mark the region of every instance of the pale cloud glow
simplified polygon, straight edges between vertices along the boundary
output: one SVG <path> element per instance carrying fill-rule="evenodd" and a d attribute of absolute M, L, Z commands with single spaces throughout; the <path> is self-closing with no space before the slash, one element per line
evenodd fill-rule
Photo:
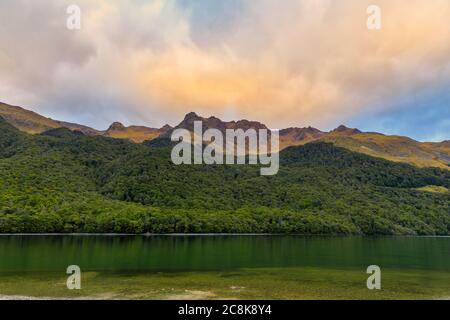
<path fill-rule="evenodd" d="M 208 8 L 221 24 L 199 16 L 202 1 L 194 6 L 192 0 L 151 0 L 147 1 L 93 0 L 66 1 L 56 0 L 3 0 L 0 6 L 0 100 L 37 108 L 51 115 L 84 121 L 99 128 L 114 120 L 155 125 L 179 121 L 183 114 L 192 111 L 207 115 L 256 119 L 274 127 L 313 125 L 325 128 L 376 112 L 394 112 L 422 92 L 440 91 L 450 84 L 450 2 L 446 0 L 379 0 L 375 2 L 382 10 L 382 29 L 374 32 L 366 28 L 366 8 L 375 1 L 363 0 L 292 0 L 280 2 L 276 0 L 224 0 L 218 11 Z M 75 32 L 65 29 L 65 8 L 74 2 L 81 7 L 83 15 L 83 29 Z M 229 17 L 226 22 L 218 18 Z"/>

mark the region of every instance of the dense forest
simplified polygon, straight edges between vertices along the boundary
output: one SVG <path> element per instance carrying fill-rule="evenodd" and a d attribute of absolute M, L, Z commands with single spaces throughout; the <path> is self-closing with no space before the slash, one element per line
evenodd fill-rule
<path fill-rule="evenodd" d="M 171 147 L 168 141 L 139 144 L 105 137 L 91 137 L 65 129 L 53 129 L 40 135 L 30 135 L 19 131 L 0 118 L 0 233 L 70 233 L 74 232 L 125 233 L 278 233 L 313 234 L 363 234 L 367 235 L 394 234 L 450 235 L 450 193 L 424 192 L 418 188 L 432 185 L 450 188 L 450 171 L 433 168 L 420 169 L 407 164 L 395 163 L 342 149 L 326 143 L 313 143 L 283 150 L 280 155 L 280 172 L 274 176 L 260 176 L 259 167 L 251 165 L 173 165 L 170 158 Z"/>

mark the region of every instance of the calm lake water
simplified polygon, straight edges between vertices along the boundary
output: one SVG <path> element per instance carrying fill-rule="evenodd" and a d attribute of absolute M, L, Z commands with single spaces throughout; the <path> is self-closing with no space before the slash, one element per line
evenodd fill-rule
<path fill-rule="evenodd" d="M 383 268 L 410 269 L 450 272 L 450 237 L 378 237 L 374 238 L 352 237 L 312 237 L 290 236 L 121 236 L 0 236 L 0 272 L 29 272 L 63 270 L 69 265 L 79 265 L 83 271 L 149 271 L 153 272 L 184 271 L 203 271 L 230 270 L 240 268 L 293 267 L 297 266 L 331 268 L 365 268 L 370 265 L 375 264 Z"/>

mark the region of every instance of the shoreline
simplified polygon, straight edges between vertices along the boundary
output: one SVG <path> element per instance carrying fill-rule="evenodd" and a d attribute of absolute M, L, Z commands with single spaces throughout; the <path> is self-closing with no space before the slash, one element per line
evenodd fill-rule
<path fill-rule="evenodd" d="M 381 237 L 386 238 L 390 237 L 413 238 L 450 238 L 450 235 L 345 235 L 323 234 L 312 235 L 310 234 L 291 234 L 269 233 L 160 233 L 145 233 L 141 234 L 125 233 L 0 233 L 0 237 L 13 236 L 69 236 L 78 237 L 97 236 L 112 237 L 117 236 L 126 237 L 131 236 L 154 237 L 158 236 L 171 237 L 210 237 L 233 236 L 258 236 L 262 237 L 267 236 L 281 237 L 283 236 L 306 237 L 313 237 L 342 238 L 346 237 L 359 238 L 377 238 Z"/>
<path fill-rule="evenodd" d="M 108 301 L 128 299 L 127 298 L 117 299 L 112 296 L 96 297 L 97 296 L 75 297 L 44 297 L 17 295 L 4 295 L 0 294 L 0 301 Z M 191 293 L 186 295 L 177 295 L 171 296 L 166 299 L 138 299 L 136 300 L 149 301 L 183 301 L 181 300 L 203 301 L 208 300 L 204 298 L 210 298 L 212 297 L 204 294 L 206 293 L 200 292 L 195 291 Z M 450 296 L 442 296 L 444 297 L 439 297 L 427 299 L 419 299 L 425 301 L 430 301 L 434 300 L 441 301 L 450 301 Z M 229 299 L 225 299 L 218 298 L 217 301 L 231 300 Z M 361 301 L 366 299 L 355 299 L 356 302 L 358 300 Z M 295 300 L 298 301 L 306 301 L 305 299 Z M 398 301 L 403 301 L 403 299 L 398 299 Z M 240 300 L 234 298 L 232 300 Z M 283 301 L 281 298 L 279 301 Z M 346 298 L 341 300 L 347 300 Z"/>

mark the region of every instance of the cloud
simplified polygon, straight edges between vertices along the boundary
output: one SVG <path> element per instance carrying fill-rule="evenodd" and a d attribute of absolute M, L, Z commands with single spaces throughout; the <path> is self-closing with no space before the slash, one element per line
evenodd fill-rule
<path fill-rule="evenodd" d="M 450 36 L 449 31 L 450 5 L 449 0 L 376 0 L 382 11 L 382 30 L 374 31 L 366 29 L 367 7 L 374 1 L 289 0 L 281 3 L 275 0 L 230 0 L 214 5 L 210 2 L 186 0 L 121 1 L 117 0 L 76 1 L 82 9 L 83 27 L 81 31 L 72 32 L 65 28 L 65 7 L 74 1 L 41 0 L 31 1 L 4 0 L 0 5 L 0 94 L 7 99 L 28 105 L 37 105 L 55 115 L 78 119 L 101 127 L 115 119 L 159 125 L 180 120 L 181 114 L 192 110 L 208 115 L 247 117 L 263 121 L 273 127 L 300 125 L 330 126 L 375 111 L 383 112 L 403 108 L 409 97 L 447 85 L 450 80 Z"/>

